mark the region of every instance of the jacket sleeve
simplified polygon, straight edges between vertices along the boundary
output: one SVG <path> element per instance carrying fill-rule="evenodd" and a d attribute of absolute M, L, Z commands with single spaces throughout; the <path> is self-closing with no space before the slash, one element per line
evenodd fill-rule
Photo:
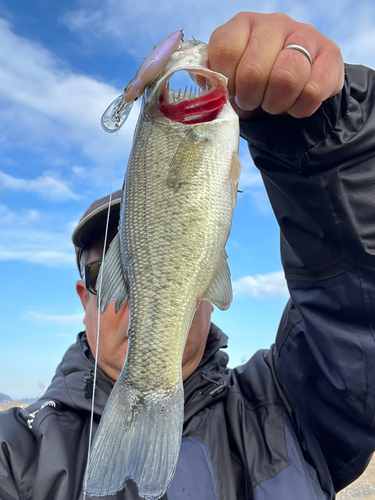
<path fill-rule="evenodd" d="M 25 421 L 20 415 L 20 408 L 14 408 L 0 413 L 0 500 L 27 500 L 31 498 L 32 478 L 36 477 L 38 453 L 38 444 L 34 436 L 29 430 Z"/>
<path fill-rule="evenodd" d="M 289 116 L 264 118 L 256 122 L 242 122 L 241 135 L 247 140 L 255 164 L 260 170 L 281 231 L 281 257 L 291 297 L 281 322 L 276 342 L 274 360 L 278 379 L 291 403 L 291 411 L 307 456 L 316 454 L 313 449 L 319 447 L 319 454 L 325 458 L 336 491 L 343 488 L 362 472 L 375 448 L 374 406 L 375 402 L 375 106 L 375 72 L 362 66 L 346 65 L 346 78 L 343 92 L 325 101 L 313 116 L 298 120 Z"/>

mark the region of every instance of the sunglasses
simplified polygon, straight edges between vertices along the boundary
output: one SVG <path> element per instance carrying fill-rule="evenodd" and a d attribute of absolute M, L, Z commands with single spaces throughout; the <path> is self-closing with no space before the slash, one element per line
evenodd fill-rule
<path fill-rule="evenodd" d="M 102 263 L 102 259 L 100 258 L 89 263 L 84 267 L 83 276 L 83 280 L 85 284 L 86 289 L 92 294 L 97 295 L 97 281 L 100 268 Z"/>

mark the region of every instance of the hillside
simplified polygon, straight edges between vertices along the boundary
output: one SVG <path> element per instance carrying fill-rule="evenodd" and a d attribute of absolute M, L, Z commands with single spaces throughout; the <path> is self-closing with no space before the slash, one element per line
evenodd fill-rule
<path fill-rule="evenodd" d="M 11 397 L 5 394 L 1 393 L 0 394 L 0 403 L 7 402 L 7 401 L 11 401 L 12 399 Z"/>

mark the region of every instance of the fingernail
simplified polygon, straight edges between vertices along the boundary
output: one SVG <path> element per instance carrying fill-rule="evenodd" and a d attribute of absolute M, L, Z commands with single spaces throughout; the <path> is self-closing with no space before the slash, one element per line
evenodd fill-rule
<path fill-rule="evenodd" d="M 236 104 L 240 109 L 248 111 L 252 111 L 258 108 L 260 106 L 256 105 L 252 105 L 248 103 L 245 104 L 240 102 L 237 97 L 238 96 L 234 96 L 234 99 Z"/>

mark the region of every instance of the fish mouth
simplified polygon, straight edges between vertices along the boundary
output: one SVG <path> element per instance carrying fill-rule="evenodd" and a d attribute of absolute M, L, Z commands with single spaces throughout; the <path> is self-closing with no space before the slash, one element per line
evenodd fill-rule
<path fill-rule="evenodd" d="M 189 92 L 187 84 L 184 90 L 180 89 L 177 91 L 170 88 L 170 78 L 165 81 L 159 96 L 159 109 L 164 116 L 173 121 L 183 124 L 189 125 L 213 121 L 219 114 L 227 100 L 227 91 L 222 87 L 218 87 L 206 75 L 188 72 L 195 84 L 191 86 Z"/>

